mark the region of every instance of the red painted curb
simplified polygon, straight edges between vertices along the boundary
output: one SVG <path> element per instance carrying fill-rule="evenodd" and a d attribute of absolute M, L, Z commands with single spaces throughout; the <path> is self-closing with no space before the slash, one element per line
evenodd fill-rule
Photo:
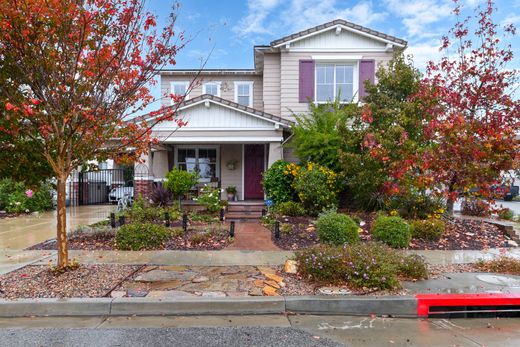
<path fill-rule="evenodd" d="M 427 317 L 430 311 L 430 307 L 463 306 L 503 306 L 520 305 L 520 294 L 488 294 L 485 293 L 481 294 L 418 294 L 415 296 L 417 300 L 417 315 L 420 317 Z"/>

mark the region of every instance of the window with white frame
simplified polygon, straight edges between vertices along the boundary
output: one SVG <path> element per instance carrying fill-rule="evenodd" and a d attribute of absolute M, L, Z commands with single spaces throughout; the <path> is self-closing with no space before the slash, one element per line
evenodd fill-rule
<path fill-rule="evenodd" d="M 171 93 L 180 96 L 184 96 L 187 92 L 189 84 L 189 82 L 185 81 L 172 81 L 171 84 Z M 186 95 L 186 99 L 188 99 L 188 95 Z M 173 99 L 172 102 L 173 104 Z"/>
<path fill-rule="evenodd" d="M 315 88 L 316 94 L 315 99 L 317 103 L 321 103 L 335 100 L 338 96 L 342 102 L 349 102 L 353 101 L 356 90 L 355 85 L 355 64 L 346 64 L 316 64 L 316 74 L 315 78 L 316 84 Z"/>
<path fill-rule="evenodd" d="M 219 163 L 218 156 L 218 147 L 214 146 L 177 146 L 176 164 L 179 169 L 191 172 L 198 172 L 200 182 L 210 182 L 212 178 L 217 177 L 219 168 L 218 163 Z"/>
<path fill-rule="evenodd" d="M 220 97 L 220 82 L 209 82 L 203 84 L 203 94 L 208 94 Z"/>
<path fill-rule="evenodd" d="M 253 82 L 235 82 L 235 100 L 238 104 L 246 106 L 252 107 L 253 101 Z"/>

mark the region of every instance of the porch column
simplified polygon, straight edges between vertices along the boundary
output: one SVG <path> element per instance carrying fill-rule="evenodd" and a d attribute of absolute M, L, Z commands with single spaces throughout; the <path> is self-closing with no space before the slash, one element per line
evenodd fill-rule
<path fill-rule="evenodd" d="M 154 181 L 152 164 L 153 165 L 150 154 L 151 153 L 141 154 L 139 161 L 134 164 L 134 199 L 140 195 L 146 199 L 149 195 L 153 186 L 153 179 Z"/>
<path fill-rule="evenodd" d="M 159 150 L 154 152 L 153 153 L 153 164 L 152 162 L 154 178 L 158 179 L 165 179 L 168 172 L 168 151 L 166 150 Z"/>
<path fill-rule="evenodd" d="M 283 159 L 283 149 L 281 143 L 277 142 L 270 142 L 269 144 L 268 157 L 268 163 L 267 167 L 269 168 L 275 161 Z"/>

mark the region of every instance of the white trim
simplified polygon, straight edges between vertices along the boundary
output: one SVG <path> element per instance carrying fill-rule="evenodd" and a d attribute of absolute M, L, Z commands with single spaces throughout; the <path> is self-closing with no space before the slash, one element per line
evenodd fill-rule
<path fill-rule="evenodd" d="M 245 200 L 244 199 L 245 193 L 244 195 L 245 189 L 244 170 L 245 165 L 244 156 L 244 151 L 245 145 L 246 144 L 242 143 L 241 148 L 242 152 L 241 155 L 241 178 L 242 182 L 241 196 L 241 200 Z"/>
<path fill-rule="evenodd" d="M 223 131 L 272 131 L 274 127 L 262 127 L 240 128 L 235 128 L 225 127 L 227 128 L 219 127 L 203 127 L 191 128 L 188 126 L 179 128 L 177 127 L 157 127 L 152 130 L 156 132 L 165 131 L 191 132 L 204 131 L 212 131 L 216 132 Z M 281 130 L 280 128 L 276 128 L 276 123 L 273 130 Z"/>
<path fill-rule="evenodd" d="M 249 104 L 250 105 L 244 105 L 247 106 L 252 107 L 253 105 L 253 89 L 254 81 L 234 81 L 234 100 L 237 104 L 238 102 L 238 85 L 245 84 L 249 86 L 250 99 Z"/>
<path fill-rule="evenodd" d="M 206 101 L 234 110 L 238 112 L 242 112 L 243 113 L 275 124 L 277 123 L 281 125 L 283 125 L 283 123 L 281 123 L 275 120 L 268 118 L 260 116 L 256 114 L 239 109 L 229 105 L 227 105 L 211 99 L 203 99 L 199 101 L 179 108 L 179 111 L 198 105 L 205 102 Z M 288 127 L 288 124 L 284 126 Z"/>
<path fill-rule="evenodd" d="M 206 145 L 175 145 L 174 150 L 174 167 L 177 168 L 178 166 L 178 149 L 195 149 L 197 161 L 199 157 L 199 149 L 215 149 L 216 151 L 215 173 L 219 179 L 221 179 L 220 166 L 220 145 Z M 208 183 L 211 181 L 198 179 L 200 183 Z"/>
<path fill-rule="evenodd" d="M 174 85 L 184 85 L 185 87 L 186 92 L 188 91 L 189 85 L 189 81 L 170 81 L 170 93 L 173 94 L 174 94 Z M 189 99 L 189 94 L 188 92 L 185 97 L 185 101 Z M 172 105 L 174 104 L 173 99 L 170 99 L 170 104 Z"/>
<path fill-rule="evenodd" d="M 296 38 L 284 41 L 274 46 L 275 48 L 283 46 L 289 43 L 289 44 L 295 42 L 302 40 L 306 38 L 314 36 L 330 30 L 336 30 L 337 26 L 348 31 L 356 33 L 360 35 L 368 37 L 375 40 L 387 43 L 391 43 L 397 46 L 401 47 L 405 47 L 405 45 L 389 40 L 361 31 L 352 28 L 341 24 L 338 24 L 333 26 L 316 31 Z"/>
<path fill-rule="evenodd" d="M 202 94 L 207 94 L 206 89 L 206 85 L 209 84 L 213 84 L 217 85 L 217 97 L 221 97 L 221 82 L 219 81 L 209 81 L 211 82 L 207 82 L 203 83 L 202 90 Z"/>
<path fill-rule="evenodd" d="M 336 62 L 338 63 L 348 61 L 355 61 L 362 60 L 364 56 L 360 55 L 312 55 L 311 58 L 317 62 L 323 61 L 326 62 Z"/>
<path fill-rule="evenodd" d="M 353 61 L 337 61 L 337 60 L 333 62 L 329 61 L 320 65 L 334 65 L 334 94 L 336 97 L 336 70 L 335 65 L 352 65 L 353 67 L 353 98 L 352 102 L 354 103 L 358 102 L 359 98 L 358 96 L 359 90 L 359 60 Z M 321 64 L 315 64 L 314 79 L 314 104 L 324 104 L 330 101 L 317 101 L 317 65 Z"/>
<path fill-rule="evenodd" d="M 333 53 L 331 52 L 338 53 L 370 53 L 374 52 L 379 53 L 385 53 L 389 51 L 385 48 L 292 48 L 289 52 L 293 52 L 324 53 Z"/>
<path fill-rule="evenodd" d="M 163 140 L 159 134 L 155 137 L 162 143 L 188 143 L 186 142 L 196 143 L 248 143 L 279 142 L 283 141 L 283 136 L 277 137 L 256 137 L 252 136 L 244 137 L 217 137 L 219 136 L 211 137 L 205 136 L 195 137 L 197 136 L 189 137 L 168 137 Z"/>

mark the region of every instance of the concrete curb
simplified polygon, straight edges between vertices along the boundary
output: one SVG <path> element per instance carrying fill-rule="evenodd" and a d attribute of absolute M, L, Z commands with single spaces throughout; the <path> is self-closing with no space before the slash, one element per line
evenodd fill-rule
<path fill-rule="evenodd" d="M 237 297 L 215 298 L 169 298 L 165 299 L 151 298 L 91 298 L 49 299 L 0 300 L 0 317 L 51 316 L 120 316 L 179 315 L 225 315 L 280 314 L 288 313 L 309 314 L 382 315 L 389 315 L 397 317 L 417 317 L 417 301 L 414 296 L 391 297 L 331 297 L 309 296 L 281 296 L 279 297 Z"/>

